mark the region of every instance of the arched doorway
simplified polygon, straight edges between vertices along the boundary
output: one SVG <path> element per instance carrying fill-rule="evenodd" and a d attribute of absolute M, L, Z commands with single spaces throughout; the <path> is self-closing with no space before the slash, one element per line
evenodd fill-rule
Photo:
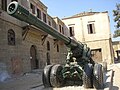
<path fill-rule="evenodd" d="M 30 57 L 31 69 L 33 70 L 34 69 L 38 69 L 39 65 L 38 63 L 39 63 L 36 56 L 37 56 L 36 53 L 36 48 L 33 44 L 30 49 Z"/>
<path fill-rule="evenodd" d="M 47 62 L 46 60 L 48 66 L 49 64 L 50 66 L 50 53 L 48 51 L 46 55 L 47 57 Z"/>

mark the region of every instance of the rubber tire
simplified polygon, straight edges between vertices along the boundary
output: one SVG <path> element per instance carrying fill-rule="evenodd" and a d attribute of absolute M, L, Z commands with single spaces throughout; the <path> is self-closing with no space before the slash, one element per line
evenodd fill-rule
<path fill-rule="evenodd" d="M 82 80 L 83 78 L 83 84 L 85 88 L 92 88 L 93 86 L 92 76 L 93 74 L 93 65 L 91 64 L 86 64 L 84 68 L 83 75 Z"/>
<path fill-rule="evenodd" d="M 103 89 L 104 83 L 103 82 L 103 78 L 102 65 L 100 64 L 95 64 L 94 67 L 93 75 L 94 74 L 93 80 L 93 84 L 94 88 L 99 89 Z"/>
<path fill-rule="evenodd" d="M 50 78 L 50 82 L 53 87 L 59 87 L 63 85 L 63 78 L 61 72 L 63 68 L 60 64 L 56 64 L 58 65 L 54 65 L 51 70 Z"/>
<path fill-rule="evenodd" d="M 51 69 L 53 66 L 54 65 L 47 65 L 44 69 L 42 76 L 42 79 L 44 87 L 51 87 L 50 79 L 50 75 Z"/>

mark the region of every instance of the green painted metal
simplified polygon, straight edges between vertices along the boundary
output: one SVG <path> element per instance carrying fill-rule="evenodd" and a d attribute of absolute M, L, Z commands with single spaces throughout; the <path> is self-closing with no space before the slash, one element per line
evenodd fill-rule
<path fill-rule="evenodd" d="M 72 40 L 68 37 L 67 37 L 64 35 L 60 33 L 56 30 L 53 28 L 49 26 L 45 23 L 40 20 L 35 16 L 29 12 L 29 11 L 24 8 L 22 7 L 24 6 L 19 5 L 18 2 L 14 2 L 16 1 L 12 2 L 8 5 L 8 6 L 7 10 L 8 14 L 20 20 L 29 23 L 27 24 L 33 25 L 37 27 L 47 33 L 51 35 L 59 40 L 61 40 L 67 45 L 70 47 L 74 47 L 78 46 L 78 43 L 76 41 Z"/>
<path fill-rule="evenodd" d="M 68 78 L 75 79 L 73 78 L 78 78 L 80 81 L 82 78 L 84 65 L 87 63 L 91 63 L 94 64 L 94 62 L 91 58 L 91 53 L 90 48 L 88 48 L 86 44 L 82 44 L 81 42 L 78 42 L 60 33 L 55 29 L 49 26 L 45 23 L 43 22 L 35 16 L 33 15 L 27 10 L 20 5 L 19 6 L 18 2 L 12 2 L 8 5 L 7 10 L 8 14 L 14 17 L 31 25 L 35 26 L 45 32 L 51 35 L 56 38 L 56 39 L 61 40 L 65 43 L 68 48 L 69 46 L 68 50 L 68 54 L 67 57 L 66 62 L 61 72 L 64 79 Z"/>
<path fill-rule="evenodd" d="M 85 45 L 85 47 L 81 42 L 77 42 L 69 37 L 66 36 L 60 33 L 55 29 L 49 26 L 45 23 L 43 22 L 35 16 L 32 14 L 26 9 L 22 6 L 17 3 L 19 2 L 14 2 L 16 1 L 12 2 L 8 5 L 7 10 L 8 14 L 16 18 L 29 24 L 30 25 L 36 26 L 38 28 L 54 37 L 59 40 L 61 40 L 65 43 L 68 48 L 69 46 L 73 52 L 74 50 L 75 49 L 76 49 L 75 52 L 72 53 L 75 54 L 73 53 L 77 54 L 75 53 L 76 51 L 78 55 L 78 51 L 80 55 L 81 54 L 84 58 L 89 58 L 90 56 L 90 52 L 89 48 Z"/>

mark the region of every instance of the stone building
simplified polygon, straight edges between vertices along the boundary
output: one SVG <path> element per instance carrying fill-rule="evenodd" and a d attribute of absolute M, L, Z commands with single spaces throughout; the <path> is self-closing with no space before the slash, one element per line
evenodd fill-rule
<path fill-rule="evenodd" d="M 0 3 L 0 64 L 6 65 L 6 69 L 9 73 L 14 74 L 20 74 L 25 72 L 29 72 L 35 69 L 43 69 L 45 65 L 47 65 L 57 63 L 64 63 L 66 59 L 67 49 L 63 42 L 48 34 L 44 32 L 40 29 L 30 25 L 24 22 L 20 21 L 13 17 L 7 14 L 6 9 L 7 11 L 7 6 L 10 2 L 15 1 L 16 1 L 23 6 L 44 23 L 66 36 L 76 39 L 76 40 L 88 45 L 91 48 L 92 52 L 92 56 L 94 60 L 101 63 L 102 61 L 107 60 L 108 63 L 111 63 L 113 59 L 113 52 L 110 34 L 110 23 L 108 15 L 108 12 L 86 12 L 75 15 L 74 16 L 65 18 L 61 20 L 57 17 L 51 17 L 47 12 L 47 7 L 39 0 L 1 0 Z"/>
<path fill-rule="evenodd" d="M 107 61 L 108 64 L 112 63 L 113 59 L 113 51 L 111 38 L 110 27 L 110 22 L 107 10 L 106 12 L 85 12 L 71 16 L 72 17 L 66 17 L 61 20 L 65 23 L 65 24 L 68 29 L 69 29 L 70 35 L 70 36 L 75 38 L 76 40 L 86 44 L 91 48 L 92 52 L 92 57 L 96 62 L 100 62 L 100 63 L 104 61 L 104 60 Z"/>
<path fill-rule="evenodd" d="M 9 16 L 6 11 L 7 10 L 7 6 L 10 2 L 15 1 L 22 5 L 34 15 L 44 23 L 57 30 L 63 34 L 63 35 L 67 35 L 67 33 L 64 28 L 64 23 L 63 23 L 60 25 L 59 26 L 59 22 L 62 22 L 58 17 L 56 22 L 47 12 L 47 7 L 39 0 L 0 0 L 0 63 L 4 64 L 6 66 L 6 70 L 11 74 L 20 74 L 26 72 L 30 72 L 31 70 L 38 69 L 43 69 L 45 65 L 57 63 L 61 63 L 65 62 L 66 56 L 65 57 L 66 51 L 66 47 L 63 42 L 58 40 L 50 35 L 49 35 L 38 28 L 35 27 L 27 24 L 27 23 L 19 21 L 13 17 Z M 60 26 L 61 26 L 60 30 L 59 27 Z M 62 29 L 62 33 L 61 31 Z"/>

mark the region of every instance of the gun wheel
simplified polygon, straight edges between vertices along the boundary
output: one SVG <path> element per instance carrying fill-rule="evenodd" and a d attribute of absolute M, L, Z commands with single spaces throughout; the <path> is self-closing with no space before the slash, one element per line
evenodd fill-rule
<path fill-rule="evenodd" d="M 62 74 L 61 71 L 63 68 L 61 65 L 57 64 L 58 65 L 54 65 L 51 70 L 50 78 L 50 82 L 53 87 L 58 87 L 62 86 L 63 82 Z"/>
<path fill-rule="evenodd" d="M 83 84 L 85 88 L 92 88 L 93 87 L 92 76 L 93 72 L 93 68 L 92 64 L 86 64 L 84 68 L 83 77 Z"/>
<path fill-rule="evenodd" d="M 50 75 L 51 69 L 53 65 L 47 65 L 44 69 L 42 76 L 42 79 L 44 87 L 51 87 L 50 79 Z"/>
<path fill-rule="evenodd" d="M 103 84 L 104 86 L 103 82 L 103 78 L 102 65 L 100 64 L 95 64 L 94 66 L 94 70 L 93 75 L 94 73 L 93 84 L 94 88 L 99 89 L 103 89 Z"/>

